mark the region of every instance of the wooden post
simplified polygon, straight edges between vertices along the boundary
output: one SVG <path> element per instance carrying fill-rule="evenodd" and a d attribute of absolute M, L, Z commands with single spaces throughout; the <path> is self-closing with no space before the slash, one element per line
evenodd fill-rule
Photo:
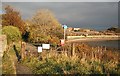
<path fill-rule="evenodd" d="M 21 42 L 21 56 L 23 60 L 25 57 L 25 52 L 26 46 L 25 42 Z"/>
<path fill-rule="evenodd" d="M 94 55 L 92 50 L 92 64 L 94 60 Z"/>
<path fill-rule="evenodd" d="M 100 47 L 98 45 L 97 52 L 99 52 L 100 51 Z"/>
<path fill-rule="evenodd" d="M 84 58 L 84 52 L 82 52 L 82 58 Z"/>
<path fill-rule="evenodd" d="M 73 57 L 75 54 L 75 43 L 72 43 L 72 50 L 71 53 Z"/>
<path fill-rule="evenodd" d="M 105 45 L 104 51 L 106 51 L 106 47 Z"/>
<path fill-rule="evenodd" d="M 23 42 L 21 40 L 21 58 L 24 59 L 23 48 Z"/>

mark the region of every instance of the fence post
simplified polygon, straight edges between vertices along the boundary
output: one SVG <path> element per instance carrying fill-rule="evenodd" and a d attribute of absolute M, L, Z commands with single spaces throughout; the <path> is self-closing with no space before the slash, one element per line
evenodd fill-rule
<path fill-rule="evenodd" d="M 23 60 L 25 57 L 25 52 L 26 46 L 25 42 L 22 42 L 21 40 L 21 56 Z"/>
<path fill-rule="evenodd" d="M 72 50 L 71 53 L 73 57 L 75 54 L 75 43 L 72 43 Z"/>

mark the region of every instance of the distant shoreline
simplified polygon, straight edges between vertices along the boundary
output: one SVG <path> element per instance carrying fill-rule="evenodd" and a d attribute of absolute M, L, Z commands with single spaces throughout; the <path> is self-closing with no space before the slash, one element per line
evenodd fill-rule
<path fill-rule="evenodd" d="M 120 40 L 120 37 L 115 38 L 117 37 L 113 38 L 83 38 L 79 39 L 81 38 L 77 39 L 69 39 L 65 42 L 79 42 L 77 41 L 82 42 L 95 41 L 100 41 L 113 40 Z"/>
<path fill-rule="evenodd" d="M 97 38 L 93 40 L 94 39 L 87 39 L 83 38 L 85 39 L 77 39 L 71 40 L 67 40 L 66 43 L 88 43 L 86 44 L 90 43 L 88 44 L 92 47 L 96 46 L 94 47 L 101 46 L 105 46 L 107 49 L 115 51 L 120 51 L 120 49 L 118 47 L 119 44 L 117 42 L 119 42 L 120 38 L 113 38 L 99 39 Z M 117 41 L 116 42 L 112 43 L 111 44 L 111 40 L 113 42 L 113 41 Z M 107 41 L 107 42 L 106 43 L 106 41 Z M 92 43 L 91 44 L 91 42 L 92 42 Z M 100 43 L 100 44 L 99 45 L 99 43 Z M 111 46 L 112 45 L 114 46 Z"/>

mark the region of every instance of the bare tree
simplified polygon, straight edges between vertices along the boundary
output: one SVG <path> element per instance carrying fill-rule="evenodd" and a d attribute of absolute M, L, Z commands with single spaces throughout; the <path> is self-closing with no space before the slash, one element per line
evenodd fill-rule
<path fill-rule="evenodd" d="M 38 41 L 36 42 L 42 42 L 40 41 L 45 42 L 51 42 L 53 40 L 55 43 L 55 41 L 59 42 L 59 38 L 63 36 L 63 30 L 61 25 L 55 17 L 52 12 L 46 9 L 41 9 L 43 10 L 40 10 L 32 17 L 31 22 L 32 22 L 30 28 L 30 38 L 29 38 L 31 42 L 33 39 L 34 42 Z M 52 39 L 54 38 L 54 40 Z M 56 39 L 58 40 L 55 40 Z"/>

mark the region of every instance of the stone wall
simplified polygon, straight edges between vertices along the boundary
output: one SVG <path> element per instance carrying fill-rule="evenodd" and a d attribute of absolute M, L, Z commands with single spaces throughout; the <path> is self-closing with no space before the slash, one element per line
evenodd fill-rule
<path fill-rule="evenodd" d="M 6 51 L 7 45 L 7 39 L 6 35 L 0 35 L 0 57 L 4 56 L 3 55 L 3 52 Z"/>

